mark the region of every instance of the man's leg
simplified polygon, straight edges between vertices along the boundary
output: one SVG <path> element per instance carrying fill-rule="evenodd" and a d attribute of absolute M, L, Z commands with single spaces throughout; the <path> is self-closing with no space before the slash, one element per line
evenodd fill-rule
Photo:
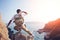
<path fill-rule="evenodd" d="M 21 27 L 19 26 L 15 26 L 14 29 L 18 31 L 21 31 Z"/>

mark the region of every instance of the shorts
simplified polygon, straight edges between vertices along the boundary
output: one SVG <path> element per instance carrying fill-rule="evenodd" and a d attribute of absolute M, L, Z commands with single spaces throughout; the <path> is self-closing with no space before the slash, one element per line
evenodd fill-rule
<path fill-rule="evenodd" d="M 17 26 L 21 26 L 24 22 L 24 19 L 17 19 L 19 20 L 15 20 L 14 22 Z"/>

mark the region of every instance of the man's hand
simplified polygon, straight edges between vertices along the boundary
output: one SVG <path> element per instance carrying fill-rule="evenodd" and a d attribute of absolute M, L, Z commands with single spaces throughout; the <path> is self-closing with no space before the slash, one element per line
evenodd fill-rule
<path fill-rule="evenodd" d="M 32 36 L 31 34 L 30 36 L 34 38 L 33 34 Z"/>
<path fill-rule="evenodd" d="M 24 13 L 27 15 L 28 13 L 24 11 L 21 12 Z"/>
<path fill-rule="evenodd" d="M 34 40 L 34 36 L 32 35 L 28 35 L 28 37 L 27 35 L 28 39 L 30 39 Z"/>

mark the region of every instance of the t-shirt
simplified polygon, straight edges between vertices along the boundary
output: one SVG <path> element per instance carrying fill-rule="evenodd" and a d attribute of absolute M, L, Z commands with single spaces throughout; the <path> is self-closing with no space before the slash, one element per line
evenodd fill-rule
<path fill-rule="evenodd" d="M 15 20 L 17 18 L 23 19 L 21 18 L 25 19 L 23 17 L 25 16 L 21 14 L 15 14 L 12 18 L 11 20 Z"/>

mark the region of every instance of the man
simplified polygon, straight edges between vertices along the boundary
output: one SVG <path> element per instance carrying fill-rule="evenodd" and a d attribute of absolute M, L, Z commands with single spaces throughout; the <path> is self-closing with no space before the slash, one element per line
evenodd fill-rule
<path fill-rule="evenodd" d="M 19 9 L 18 8 L 16 12 L 18 13 L 16 14 L 15 14 L 11 20 L 9 22 L 7 26 L 8 27 L 12 21 L 13 19 L 13 22 L 17 25 L 13 28 L 16 29 L 14 30 L 21 31 L 21 29 L 22 29 L 28 33 L 30 35 L 32 35 L 32 33 L 28 30 L 24 24 L 24 18 L 22 17 L 22 13 L 28 14 L 26 13 L 28 12 L 22 11 Z"/>

